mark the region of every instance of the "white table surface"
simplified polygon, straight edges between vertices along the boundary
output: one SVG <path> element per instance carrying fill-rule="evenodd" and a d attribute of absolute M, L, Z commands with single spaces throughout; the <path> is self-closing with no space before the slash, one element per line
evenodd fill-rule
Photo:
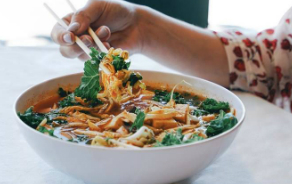
<path fill-rule="evenodd" d="M 83 184 L 83 182 L 75 179 L 54 169 L 43 161 L 30 147 L 21 134 L 14 120 L 13 115 L 12 106 L 17 96 L 23 91 L 29 87 L 48 79 L 66 74 L 81 72 L 83 68 L 83 63 L 77 60 L 63 59 L 56 48 L 8 48 L 0 47 L 0 114 L 0 183 L 40 184 L 45 183 L 50 184 L 54 183 L 69 184 Z M 203 171 L 200 178 L 192 183 L 199 184 L 235 184 L 251 184 L 255 183 L 272 184 L 288 184 L 292 183 L 292 118 L 291 114 L 259 98 L 247 93 L 235 92 L 245 105 L 247 110 L 246 118 L 236 138 L 228 150 L 213 164 Z M 175 72 L 156 63 L 141 55 L 137 55 L 132 58 L 132 69 L 145 69 Z"/>

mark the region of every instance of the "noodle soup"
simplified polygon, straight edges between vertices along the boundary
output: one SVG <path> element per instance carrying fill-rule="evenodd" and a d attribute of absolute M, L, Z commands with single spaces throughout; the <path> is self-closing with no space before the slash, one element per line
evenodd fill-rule
<path fill-rule="evenodd" d="M 66 89 L 60 88 L 56 94 L 48 99 L 41 101 L 18 115 L 26 124 L 42 133 L 67 141 L 94 146 L 130 148 L 131 149 L 138 149 L 146 147 L 159 147 L 186 144 L 206 139 L 219 134 L 230 129 L 237 124 L 237 120 L 235 116 L 236 111 L 226 102 L 220 102 L 210 98 L 207 98 L 200 94 L 191 94 L 176 90 L 178 83 L 174 88 L 167 91 L 151 87 L 144 84 L 142 75 L 137 72 L 128 70 L 131 62 L 127 62 L 128 57 L 128 53 L 119 49 L 110 49 L 108 54 L 98 52 L 92 48 L 92 59 L 85 63 L 84 71 L 84 75 L 81 80 L 80 86 L 73 91 L 67 91 Z"/>

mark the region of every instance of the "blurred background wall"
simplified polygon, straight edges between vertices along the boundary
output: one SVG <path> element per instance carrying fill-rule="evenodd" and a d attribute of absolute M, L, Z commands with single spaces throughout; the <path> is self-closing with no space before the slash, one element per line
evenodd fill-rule
<path fill-rule="evenodd" d="M 203 27 L 207 26 L 212 29 L 220 29 L 221 27 L 240 26 L 245 28 L 259 31 L 263 29 L 275 26 L 283 15 L 292 5 L 292 1 L 290 0 L 232 0 L 146 0 L 128 0 L 137 3 L 146 4 L 160 10 L 165 13 L 193 24 Z M 59 16 L 63 16 L 71 12 L 65 0 L 6 0 L 0 0 L 0 46 L 57 46 L 50 41 L 50 32 L 55 22 L 55 21 L 48 12 L 44 9 L 43 4 L 44 1 L 48 3 L 58 14 Z M 82 7 L 86 2 L 86 0 L 71 0 L 76 7 Z"/>
<path fill-rule="evenodd" d="M 148 6 L 161 12 L 172 17 L 179 19 L 198 26 L 206 28 L 208 25 L 208 18 L 209 0 L 127 0 L 127 1 Z"/>

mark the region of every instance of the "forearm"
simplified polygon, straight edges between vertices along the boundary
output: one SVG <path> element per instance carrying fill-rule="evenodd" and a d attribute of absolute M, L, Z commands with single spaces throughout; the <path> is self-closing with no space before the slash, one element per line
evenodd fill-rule
<path fill-rule="evenodd" d="M 174 68 L 180 72 L 201 77 L 224 86 L 229 86 L 228 64 L 224 48 L 220 41 L 211 31 L 197 27 L 169 17 L 148 8 L 143 7 L 139 7 L 139 13 L 143 22 L 143 33 L 144 37 L 143 44 L 142 53 L 156 60 L 169 67 Z"/>

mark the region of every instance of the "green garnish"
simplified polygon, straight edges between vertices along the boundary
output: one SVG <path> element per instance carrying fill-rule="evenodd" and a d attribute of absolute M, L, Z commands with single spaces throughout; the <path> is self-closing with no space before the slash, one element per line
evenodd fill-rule
<path fill-rule="evenodd" d="M 23 122 L 24 122 L 29 126 L 35 129 L 35 128 L 39 127 L 38 126 L 45 117 L 45 115 L 40 113 L 37 113 L 33 112 L 33 107 L 29 107 L 23 114 L 19 112 L 18 111 L 18 115 Z"/>
<path fill-rule="evenodd" d="M 191 138 L 187 140 L 183 141 L 184 135 L 182 133 L 182 129 L 180 128 L 178 128 L 176 132 L 167 132 L 162 141 L 160 143 L 158 140 L 154 146 L 155 147 L 168 146 L 179 145 L 183 144 L 190 143 L 198 141 L 205 139 L 204 138 L 196 134 L 193 134 Z"/>
<path fill-rule="evenodd" d="M 54 130 L 49 130 L 44 127 L 45 126 L 40 126 L 38 130 L 39 132 L 43 133 L 47 133 L 51 136 L 54 136 Z"/>
<path fill-rule="evenodd" d="M 69 93 L 69 92 L 64 90 L 64 89 L 60 87 L 58 90 L 58 95 L 61 97 L 66 97 Z"/>
<path fill-rule="evenodd" d="M 209 126 L 208 127 L 206 131 L 207 136 L 210 137 L 215 136 L 230 129 L 236 125 L 238 121 L 237 120 L 232 113 L 226 113 L 222 110 L 220 110 L 220 113 L 216 119 L 211 121 Z"/>
<path fill-rule="evenodd" d="M 84 65 L 84 74 L 81 79 L 81 83 L 79 87 L 75 89 L 75 95 L 82 98 L 82 99 L 86 99 L 86 101 L 94 101 L 97 99 L 97 95 L 101 88 L 99 81 L 99 65 L 100 61 L 102 58 L 104 53 L 100 53 L 96 50 L 93 47 L 92 49 L 92 53 L 90 54 L 92 58 L 91 59 L 91 60 L 86 61 Z"/>
<path fill-rule="evenodd" d="M 125 62 L 124 58 L 123 58 L 119 56 L 113 56 L 113 60 L 112 63 L 116 71 L 124 69 L 128 70 L 130 66 L 131 62 Z"/>
<path fill-rule="evenodd" d="M 133 132 L 138 130 L 143 126 L 145 117 L 145 113 L 139 109 L 138 108 L 135 110 L 135 114 L 137 114 L 135 121 L 133 123 L 130 128 L 130 131 Z"/>
<path fill-rule="evenodd" d="M 198 116 L 196 117 L 201 116 L 205 115 L 210 114 L 209 112 L 201 109 L 197 109 L 193 111 L 193 115 Z"/>
<path fill-rule="evenodd" d="M 178 92 L 174 92 L 173 95 L 173 100 L 178 104 L 189 104 L 195 106 L 199 104 L 200 102 L 199 97 L 197 96 L 192 97 L 194 98 L 186 98 L 187 96 L 191 96 L 190 95 L 186 93 L 183 96 L 182 94 Z M 164 104 L 169 102 L 171 94 L 170 92 L 166 91 L 158 90 L 156 90 L 154 91 L 155 95 L 152 99 L 155 101 L 159 102 L 164 103 Z"/>
<path fill-rule="evenodd" d="M 52 110 L 51 112 L 47 113 L 46 114 L 33 112 L 33 107 L 30 107 L 23 113 L 18 112 L 18 115 L 22 121 L 26 123 L 29 126 L 35 129 L 36 129 L 43 119 L 47 118 L 47 124 L 51 124 L 53 121 L 60 124 L 65 124 L 68 122 L 65 120 L 61 120 L 55 119 L 56 117 L 61 116 L 67 116 L 67 115 L 59 113 L 58 110 Z"/>
<path fill-rule="evenodd" d="M 225 111 L 230 109 L 229 104 L 228 102 L 218 102 L 214 99 L 210 98 L 205 99 L 202 103 L 201 102 L 200 109 L 202 109 L 210 113 L 219 113 L 221 109 Z"/>
<path fill-rule="evenodd" d="M 137 72 L 138 73 L 132 72 L 134 73 L 131 73 L 128 81 L 130 81 L 130 85 L 133 86 L 134 86 L 136 82 L 143 79 L 143 78 L 141 74 Z"/>
<path fill-rule="evenodd" d="M 59 107 L 63 108 L 66 107 L 71 106 L 82 105 L 76 101 L 75 98 L 75 94 L 73 93 L 71 93 L 62 100 L 58 102 Z"/>

